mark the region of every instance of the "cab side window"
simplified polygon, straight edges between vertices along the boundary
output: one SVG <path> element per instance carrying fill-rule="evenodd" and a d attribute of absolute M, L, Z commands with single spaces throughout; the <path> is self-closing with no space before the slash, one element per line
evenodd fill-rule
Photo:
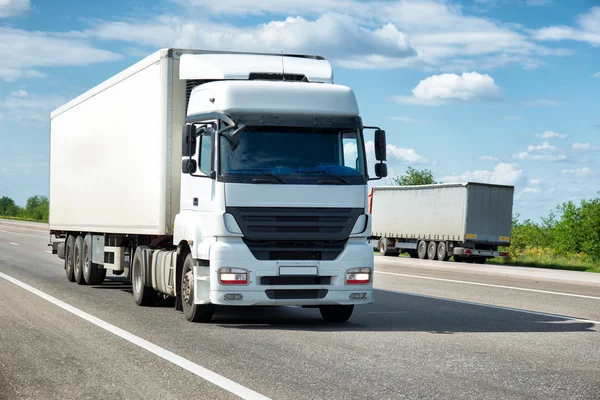
<path fill-rule="evenodd" d="M 212 168 L 212 137 L 209 133 L 201 134 L 200 141 L 200 169 L 204 174 L 210 175 Z"/>

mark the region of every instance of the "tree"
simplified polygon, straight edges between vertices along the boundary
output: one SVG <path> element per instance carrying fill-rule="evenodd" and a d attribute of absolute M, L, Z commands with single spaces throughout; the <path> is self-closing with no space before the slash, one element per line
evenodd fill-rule
<path fill-rule="evenodd" d="M 31 197 L 27 200 L 27 204 L 24 213 L 26 218 L 30 218 L 35 220 L 46 221 L 48 220 L 49 212 L 49 202 L 47 197 L 43 196 L 36 195 Z"/>
<path fill-rule="evenodd" d="M 433 173 L 429 169 L 419 170 L 415 169 L 409 166 L 404 174 L 399 177 L 394 178 L 395 183 L 400 186 L 406 186 L 421 185 L 434 184 L 439 183 L 434 180 Z"/>
<path fill-rule="evenodd" d="M 0 198 L 0 215 L 3 216 L 11 216 L 13 217 L 18 215 L 20 211 L 20 207 L 17 206 L 12 198 L 10 198 L 5 196 Z"/>

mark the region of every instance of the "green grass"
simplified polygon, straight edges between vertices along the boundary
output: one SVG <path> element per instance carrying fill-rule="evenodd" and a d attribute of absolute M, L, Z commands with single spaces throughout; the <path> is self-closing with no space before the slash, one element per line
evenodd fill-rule
<path fill-rule="evenodd" d="M 0 219 L 13 220 L 19 221 L 34 222 L 42 223 L 46 223 L 49 221 L 41 220 L 37 220 L 29 218 L 22 217 L 6 216 L 1 216 L 0 214 Z"/>
<path fill-rule="evenodd" d="M 515 259 L 499 258 L 491 259 L 487 260 L 487 264 L 501 265 L 518 266 L 549 269 L 566 270 L 585 272 L 591 272 L 600 273 L 600 266 L 583 261 L 570 259 L 565 257 L 561 257 L 557 256 L 550 259 L 543 256 L 538 256 L 522 255 Z"/>

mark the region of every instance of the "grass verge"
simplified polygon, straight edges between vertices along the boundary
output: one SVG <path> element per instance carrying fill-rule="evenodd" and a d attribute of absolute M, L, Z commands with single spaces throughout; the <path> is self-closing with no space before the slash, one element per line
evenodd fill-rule
<path fill-rule="evenodd" d="M 600 266 L 583 261 L 570 259 L 566 257 L 554 257 L 551 259 L 547 259 L 544 257 L 540 257 L 523 255 L 516 258 L 497 258 L 488 260 L 487 264 L 515 266 L 519 266 L 550 269 L 565 270 L 600 273 Z"/>
<path fill-rule="evenodd" d="M 1 216 L 0 214 L 0 219 L 12 220 L 19 221 L 32 222 L 43 223 L 47 223 L 48 221 L 43 220 L 39 220 L 28 218 L 21 217 L 7 216 Z"/>

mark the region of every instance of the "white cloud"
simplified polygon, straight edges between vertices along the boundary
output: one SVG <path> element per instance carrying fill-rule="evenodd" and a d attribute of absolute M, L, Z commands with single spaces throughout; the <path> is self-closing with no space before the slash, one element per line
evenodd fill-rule
<path fill-rule="evenodd" d="M 7 81 L 12 81 L 23 78 L 39 78 L 45 75 L 36 69 L 40 67 L 63 66 L 79 66 L 93 63 L 117 60 L 122 56 L 118 54 L 93 47 L 87 41 L 69 36 L 78 36 L 74 34 L 65 34 L 42 32 L 34 32 L 6 27 L 0 27 L 0 59 L 2 59 L 2 67 L 0 67 L 0 79 Z"/>
<path fill-rule="evenodd" d="M 423 164 L 429 164 L 429 160 L 427 158 L 420 155 L 413 149 L 400 147 L 392 144 L 387 144 L 386 152 L 388 161 L 392 162 L 397 160 L 403 164 L 411 165 Z M 369 140 L 366 144 L 367 155 L 370 166 L 375 163 L 375 159 L 374 142 Z"/>
<path fill-rule="evenodd" d="M 406 116 L 389 116 L 391 117 L 386 117 L 386 119 L 396 121 L 411 123 L 428 123 L 433 121 L 428 120 L 415 118 Z"/>
<path fill-rule="evenodd" d="M 24 91 L 20 91 L 10 97 L 0 98 L 0 118 L 17 122 L 23 125 L 41 125 L 49 122 L 50 112 L 61 104 L 65 103 L 67 99 L 63 97 L 54 95 L 41 95 L 31 94 Z"/>
<path fill-rule="evenodd" d="M 518 168 L 518 164 L 498 163 L 493 170 L 485 170 L 467 171 L 459 175 L 445 176 L 441 178 L 441 182 L 466 182 L 471 181 L 507 185 L 516 185 L 520 183 L 525 179 L 523 170 Z"/>
<path fill-rule="evenodd" d="M 410 66 L 421 66 L 436 70 L 442 68 L 446 71 L 468 71 L 476 67 L 489 69 L 511 64 L 521 65 L 525 68 L 534 68 L 540 65 L 539 56 L 564 55 L 568 53 L 565 49 L 547 48 L 533 42 L 521 27 L 478 16 L 466 15 L 461 7 L 450 2 L 431 0 L 378 0 L 369 2 L 358 0 L 260 0 L 249 2 L 245 0 L 215 1 L 205 0 L 174 0 L 185 7 L 181 15 L 163 15 L 147 20 L 126 19 L 100 22 L 85 35 L 111 40 L 134 42 L 138 45 L 154 47 L 172 46 L 232 50 L 253 50 L 283 52 L 319 53 L 347 68 L 398 68 Z M 258 16 L 270 16 L 272 21 L 256 25 L 233 26 L 223 22 L 229 15 Z M 207 15 L 218 17 L 208 19 Z"/>
<path fill-rule="evenodd" d="M 586 42 L 594 46 L 600 46 L 600 7 L 592 7 L 588 13 L 579 15 L 577 22 L 578 27 L 574 27 L 563 25 L 545 27 L 534 32 L 534 38 L 540 41 L 558 41 L 569 40 Z"/>
<path fill-rule="evenodd" d="M 592 146 L 591 145 L 590 143 L 580 143 L 576 142 L 572 144 L 572 150 L 577 151 L 586 151 L 590 150 Z"/>
<path fill-rule="evenodd" d="M 26 15 L 30 11 L 31 7 L 30 0 L 0 0 L 0 18 L 6 18 Z"/>
<path fill-rule="evenodd" d="M 521 200 L 529 195 L 539 195 L 542 191 L 538 188 L 526 187 L 516 195 L 516 200 Z"/>
<path fill-rule="evenodd" d="M 539 137 L 545 139 L 553 139 L 555 138 L 564 140 L 569 136 L 566 134 L 561 134 L 556 132 L 550 131 L 546 131 L 542 133 L 537 135 Z"/>
<path fill-rule="evenodd" d="M 583 167 L 583 168 L 571 170 L 563 169 L 560 173 L 564 176 L 569 176 L 586 177 L 595 176 L 596 172 L 592 171 L 587 167 Z"/>
<path fill-rule="evenodd" d="M 29 93 L 26 91 L 22 89 L 19 90 L 14 92 L 11 92 L 11 95 L 15 97 L 28 97 Z"/>
<path fill-rule="evenodd" d="M 537 99 L 535 100 L 522 102 L 523 105 L 532 107 L 545 106 L 559 106 L 563 104 L 562 102 L 556 100 L 550 99 Z"/>
<path fill-rule="evenodd" d="M 591 76 L 594 78 L 600 78 L 600 72 L 596 72 L 596 73 Z"/>
<path fill-rule="evenodd" d="M 490 162 L 497 162 L 500 160 L 496 157 L 487 155 L 477 156 L 477 160 L 481 161 Z"/>
<path fill-rule="evenodd" d="M 513 155 L 513 159 L 523 160 L 553 162 L 565 161 L 568 160 L 568 157 L 560 152 L 556 147 L 549 144 L 546 140 L 543 144 L 539 145 L 529 145 L 526 151 L 517 153 Z"/>
<path fill-rule="evenodd" d="M 538 179 L 530 179 L 529 181 L 529 185 L 536 186 L 540 185 L 541 183 L 542 182 Z"/>
<path fill-rule="evenodd" d="M 475 72 L 468 72 L 461 75 L 451 74 L 434 75 L 420 81 L 418 85 L 412 90 L 413 96 L 398 95 L 391 97 L 391 100 L 400 104 L 421 105 L 435 106 L 444 104 L 450 101 L 501 100 L 502 96 L 500 89 L 489 75 Z"/>

